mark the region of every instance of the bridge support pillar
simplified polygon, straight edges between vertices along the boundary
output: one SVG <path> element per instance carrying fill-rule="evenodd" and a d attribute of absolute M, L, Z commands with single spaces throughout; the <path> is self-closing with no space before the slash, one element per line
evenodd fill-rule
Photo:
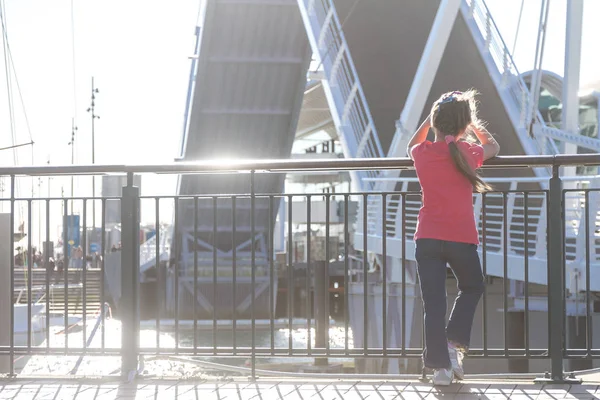
<path fill-rule="evenodd" d="M 566 25 L 564 79 L 562 101 L 563 106 L 562 117 L 562 129 L 577 135 L 580 134 L 579 129 L 579 99 L 578 95 L 580 80 L 581 47 L 584 3 L 583 0 L 572 0 L 567 2 Z M 577 145 L 564 142 L 564 153 L 569 154 L 577 154 Z M 564 176 L 576 176 L 576 166 L 569 166 L 564 168 Z"/>
<path fill-rule="evenodd" d="M 458 13 L 460 9 L 461 0 L 442 0 L 439 7 L 426 44 L 417 70 L 410 89 L 406 102 L 396 126 L 396 132 L 388 153 L 388 157 L 396 157 L 405 156 L 405 151 L 410 135 L 419 125 L 419 121 L 428 97 Z"/>

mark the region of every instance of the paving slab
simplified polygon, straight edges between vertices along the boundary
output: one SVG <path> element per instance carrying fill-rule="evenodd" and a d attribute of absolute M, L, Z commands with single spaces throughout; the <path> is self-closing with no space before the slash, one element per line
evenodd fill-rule
<path fill-rule="evenodd" d="M 332 380 L 322 379 L 316 380 L 289 378 L 261 378 L 254 382 L 245 378 L 221 380 L 217 379 L 140 379 L 130 383 L 120 382 L 114 378 L 38 378 L 16 378 L 0 380 L 0 400 L 9 399 L 72 399 L 93 400 L 116 399 L 146 399 L 247 400 L 295 399 L 308 400 L 362 400 L 461 399 L 477 399 L 486 400 L 505 399 L 528 400 L 557 399 L 571 399 L 584 400 L 598 398 L 599 382 L 586 381 L 579 385 L 540 385 L 527 380 L 517 381 L 496 381 L 490 382 L 465 380 L 446 387 L 436 387 L 425 381 L 411 381 L 403 379 L 382 381 L 374 380 L 361 381 L 340 379 Z"/>

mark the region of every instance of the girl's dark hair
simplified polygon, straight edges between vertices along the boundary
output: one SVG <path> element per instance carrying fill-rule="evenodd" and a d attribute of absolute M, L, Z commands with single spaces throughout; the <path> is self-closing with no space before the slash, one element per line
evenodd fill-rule
<path fill-rule="evenodd" d="M 473 89 L 465 92 L 451 92 L 443 94 L 433 105 L 431 113 L 431 125 L 435 130 L 437 135 L 445 136 L 450 135 L 455 137 L 465 130 L 472 124 L 478 125 L 477 110 L 477 104 L 475 100 L 477 93 Z M 474 170 L 471 167 L 455 142 L 450 142 L 448 146 L 452 160 L 457 169 L 470 181 L 473 186 L 475 191 L 479 193 L 492 190 L 492 187 L 481 179 L 480 175 Z"/>

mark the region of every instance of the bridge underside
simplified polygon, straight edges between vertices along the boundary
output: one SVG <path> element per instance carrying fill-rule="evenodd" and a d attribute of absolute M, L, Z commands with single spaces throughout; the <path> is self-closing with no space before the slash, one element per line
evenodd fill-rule
<path fill-rule="evenodd" d="M 181 161 L 217 159 L 278 159 L 290 157 L 301 106 L 311 52 L 296 0 L 289 0 L 256 2 L 223 0 L 207 0 L 202 14 L 199 52 L 192 96 L 188 124 L 183 140 Z M 283 192 L 284 175 L 256 175 L 252 185 L 250 175 L 237 174 L 221 175 L 185 175 L 180 177 L 178 195 L 191 197 L 180 199 L 176 207 L 176 230 L 174 247 L 182 274 L 189 274 L 195 265 L 208 270 L 213 268 L 213 255 L 217 257 L 217 264 L 231 265 L 232 254 L 242 258 L 240 266 L 250 263 L 250 255 L 254 251 L 257 264 L 265 264 L 269 248 L 269 232 L 273 230 L 274 218 L 278 211 L 279 201 L 263 197 L 255 199 L 255 212 L 252 220 L 250 192 L 278 194 Z M 209 195 L 238 195 L 233 205 L 232 200 Z"/>
<path fill-rule="evenodd" d="M 223 158 L 240 159 L 289 158 L 306 83 L 306 74 L 311 53 L 295 0 L 271 2 L 222 1 L 207 1 L 204 14 L 193 98 L 181 159 L 187 161 Z M 257 176 L 252 189 L 249 175 L 186 175 L 181 177 L 178 195 L 248 194 L 253 190 L 257 193 L 282 193 L 284 175 Z M 227 207 L 221 202 L 215 206 L 210 200 L 199 199 L 197 216 L 201 237 L 213 232 L 215 210 L 219 233 L 225 233 L 227 225 L 232 230 L 232 217 L 231 206 Z M 250 227 L 249 198 L 239 198 L 236 219 L 239 240 L 247 240 L 249 233 L 244 231 Z M 192 200 L 182 200 L 179 209 L 178 223 L 180 230 L 194 229 L 194 205 Z M 258 199 L 255 231 L 260 232 L 268 231 L 264 199 Z M 210 239 L 211 244 L 224 251 L 231 247 L 231 233 L 225 241 Z"/>

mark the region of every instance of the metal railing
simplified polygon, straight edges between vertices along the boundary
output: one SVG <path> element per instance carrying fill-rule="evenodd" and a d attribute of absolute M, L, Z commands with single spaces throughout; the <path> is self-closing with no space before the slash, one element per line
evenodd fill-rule
<path fill-rule="evenodd" d="M 10 204 L 10 226 L 18 227 L 14 212 L 19 203 L 25 204 L 29 218 L 25 230 L 33 233 L 32 210 L 39 201 L 47 207 L 44 240 L 52 241 L 49 219 L 63 220 L 72 199 L 80 204 L 83 232 L 88 228 L 89 203 L 95 201 L 102 204 L 102 253 L 106 252 L 105 223 L 106 199 L 85 197 L 69 198 L 18 198 L 15 191 L 15 180 L 30 176 L 105 174 L 127 174 L 128 182 L 121 197 L 121 296 L 111 309 L 120 322 L 117 326 L 110 322 L 104 280 L 100 278 L 99 302 L 89 311 L 92 275 L 105 273 L 107 258 L 102 260 L 99 270 L 72 271 L 67 262 L 60 274 L 45 270 L 43 282 L 34 283 L 31 238 L 28 248 L 25 283 L 30 294 L 33 287 L 62 288 L 62 316 L 53 315 L 49 295 L 36 304 L 31 297 L 25 304 L 29 323 L 24 344 L 15 342 L 15 308 L 0 310 L 9 323 L 0 328 L 0 353 L 11 361 L 4 372 L 15 374 L 15 361 L 22 357 L 67 355 L 78 356 L 121 356 L 121 373 L 125 378 L 137 374 L 139 356 L 197 356 L 249 360 L 248 368 L 237 369 L 253 377 L 279 373 L 260 368 L 259 361 L 280 358 L 315 358 L 321 367 L 328 359 L 420 359 L 422 346 L 419 323 L 412 327 L 408 317 L 419 315 L 416 299 L 418 293 L 408 276 L 415 276 L 410 257 L 410 218 L 418 204 L 407 201 L 398 202 L 401 236 L 388 234 L 387 219 L 380 224 L 381 234 L 375 247 L 366 231 L 358 231 L 353 216 L 346 211 L 337 223 L 341 234 L 334 233 L 329 206 L 321 223 L 311 222 L 311 199 L 324 199 L 327 206 L 336 198 L 348 210 L 351 201 L 380 195 L 384 208 L 390 196 L 406 199 L 420 195 L 415 191 L 295 194 L 256 193 L 254 182 L 260 174 L 344 170 L 411 169 L 412 161 L 405 159 L 349 159 L 341 160 L 278 160 L 188 163 L 166 165 L 38 167 L 0 168 L 0 175 L 11 177 L 10 198 L 1 200 Z M 551 381 L 563 381 L 563 359 L 584 360 L 600 359 L 600 350 L 591 335 L 596 285 L 600 280 L 598 258 L 599 224 L 597 202 L 592 201 L 599 189 L 584 187 L 563 190 L 559 167 L 577 165 L 600 165 L 600 155 L 499 157 L 488 161 L 484 168 L 524 168 L 550 166 L 553 171 L 548 190 L 533 186 L 502 189 L 480 197 L 482 238 L 481 252 L 484 274 L 502 277 L 499 296 L 485 292 L 479 314 L 481 322 L 473 330 L 481 343 L 472 343 L 469 356 L 475 359 L 546 360 L 551 363 Z M 206 267 L 195 257 L 190 274 L 178 274 L 179 255 L 171 253 L 171 263 L 157 267 L 155 289 L 140 289 L 140 214 L 145 204 L 170 201 L 174 203 L 191 196 L 140 196 L 139 189 L 133 186 L 133 174 L 182 174 L 247 174 L 250 181 L 250 234 L 254 234 L 254 213 L 258 198 L 286 199 L 287 253 L 280 259 L 274 252 L 275 229 L 271 226 L 267 236 L 269 261 L 259 267 L 252 247 L 247 278 L 236 273 L 235 255 L 224 265 L 218 253 Z M 307 239 L 304 246 L 305 262 L 297 262 L 297 250 L 301 238 L 294 229 L 291 203 L 300 197 L 307 205 L 305 233 L 321 229 L 322 244 Z M 162 306 L 150 321 L 140 319 L 140 307 L 160 296 L 174 298 L 177 312 L 168 315 Z M 565 341 L 566 322 L 575 308 L 584 319 L 583 340 L 575 344 Z M 45 304 L 41 344 L 36 344 L 32 320 L 35 305 Z M 14 249 L 10 249 L 10 271 L 4 271 L 0 282 L 14 289 L 17 278 Z M 584 193 L 581 205 L 565 211 L 566 198 L 572 192 Z M 531 313 L 542 308 L 558 310 L 547 314 L 547 329 L 539 330 L 540 318 Z M 524 321 L 521 332 L 510 323 L 515 306 L 523 312 Z M 534 250 L 538 242 L 548 241 L 546 259 Z M 362 234 L 364 251 L 353 251 L 353 241 Z M 370 251 L 382 253 L 381 264 L 370 264 Z M 332 302 L 343 322 L 330 322 Z M 570 242 L 569 228 L 572 221 L 574 232 L 585 240 Z M 356 218 L 368 222 L 369 207 L 363 207 Z M 533 227 L 538 219 L 547 219 L 546 232 Z M 70 233 L 65 229 L 61 234 L 65 255 Z M 544 270 L 546 282 L 533 282 L 533 276 Z M 497 321 L 502 321 L 501 337 L 493 339 Z M 202 309 L 211 316 L 201 321 L 194 316 Z M 71 314 L 73 302 L 83 305 L 79 314 Z M 150 213 L 159 225 L 161 212 L 157 209 Z M 277 296 L 277 285 L 287 285 L 288 290 Z M 86 235 L 82 236 L 83 253 L 87 253 Z M 520 332 L 520 345 L 513 342 L 515 332 Z M 578 274 L 576 286 L 571 285 L 572 274 Z M 239 318 L 246 307 L 250 317 Z M 14 228 L 6 233 L 12 243 Z M 545 284 L 543 292 L 532 283 Z M 517 238 L 519 224 L 523 234 Z M 228 195 L 213 194 L 214 199 Z M 259 274 L 269 278 L 259 281 Z"/>

